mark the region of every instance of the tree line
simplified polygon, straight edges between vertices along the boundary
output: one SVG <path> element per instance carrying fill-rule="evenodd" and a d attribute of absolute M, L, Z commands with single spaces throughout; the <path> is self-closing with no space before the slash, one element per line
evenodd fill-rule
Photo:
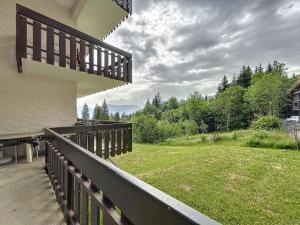
<path fill-rule="evenodd" d="M 114 113 L 114 114 L 109 112 L 109 108 L 107 104 L 105 98 L 104 100 L 101 106 L 100 107 L 97 103 L 94 108 L 92 118 L 90 115 L 89 109 L 87 104 L 85 103 L 83 106 L 81 114 L 81 118 L 85 120 L 91 119 L 96 120 L 102 120 L 121 121 L 129 121 L 131 116 L 132 115 L 127 115 L 124 113 L 120 114 L 119 112 Z"/>
<path fill-rule="evenodd" d="M 249 128 L 253 122 L 264 116 L 278 118 L 285 118 L 290 116 L 291 112 L 291 104 L 292 100 L 288 93 L 288 91 L 292 85 L 300 77 L 295 75 L 288 77 L 285 64 L 275 61 L 264 67 L 260 64 L 253 69 L 248 66 L 243 66 L 238 74 L 233 76 L 230 81 L 226 75 L 223 76 L 214 96 L 202 95 L 197 91 L 190 95 L 187 99 L 179 100 L 174 96 L 164 101 L 158 92 L 151 101 L 149 98 L 142 109 L 130 115 L 110 114 L 105 99 L 102 106 L 96 105 L 92 118 L 103 120 L 129 121 L 133 123 L 134 130 L 133 135 L 135 141 L 149 143 L 158 142 L 170 137 L 218 131 L 228 131 Z M 82 113 L 83 118 L 89 118 L 87 105 L 85 104 Z"/>
<path fill-rule="evenodd" d="M 134 127 L 134 137 L 137 142 L 155 142 L 163 140 L 170 137 L 218 131 L 229 131 L 249 128 L 251 124 L 263 117 L 269 117 L 277 119 L 282 118 L 288 118 L 291 114 L 291 104 L 292 100 L 288 93 L 292 85 L 300 77 L 295 75 L 288 77 L 286 65 L 275 60 L 272 64 L 270 63 L 264 68 L 261 64 L 252 69 L 248 66 L 243 66 L 237 76 L 234 75 L 230 81 L 225 74 L 218 86 L 216 96 L 202 96 L 199 92 L 195 92 L 186 99 L 179 101 L 177 98 L 173 97 L 163 102 L 159 93 L 154 96 L 152 102 L 148 99 L 143 109 L 137 112 L 132 115 L 132 120 Z M 266 122 L 271 120 L 262 120 Z"/>

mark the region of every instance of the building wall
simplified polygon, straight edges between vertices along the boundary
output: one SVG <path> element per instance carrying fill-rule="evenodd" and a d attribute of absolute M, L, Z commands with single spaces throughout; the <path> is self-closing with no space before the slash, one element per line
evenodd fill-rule
<path fill-rule="evenodd" d="M 73 27 L 75 27 L 75 22 L 71 18 L 71 13 L 69 9 L 65 8 L 51 0 L 0 0 L 0 7 L 1 11 L 0 18 L 0 138 L 28 136 L 42 132 L 45 127 L 72 125 L 76 119 L 76 84 L 71 82 L 62 81 L 36 76 L 20 74 L 17 71 L 15 54 L 16 12 L 16 2 Z"/>

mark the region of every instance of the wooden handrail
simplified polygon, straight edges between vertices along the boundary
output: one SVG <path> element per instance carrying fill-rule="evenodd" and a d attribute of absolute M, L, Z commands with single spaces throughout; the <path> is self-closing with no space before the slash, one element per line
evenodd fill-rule
<path fill-rule="evenodd" d="M 46 162 L 47 170 L 65 215 L 67 223 L 72 220 L 74 224 L 84 224 L 91 219 L 92 224 L 98 224 L 99 216 L 99 208 L 101 208 L 103 213 L 103 224 L 108 225 L 112 224 L 117 225 L 209 225 L 217 225 L 218 223 L 188 206 L 142 181 L 100 158 L 69 140 L 51 129 L 46 129 L 47 147 L 47 153 Z M 77 199 L 81 196 L 82 202 L 78 205 Z M 115 207 L 121 212 L 121 216 L 115 212 Z M 88 201 L 89 195 L 92 201 L 89 207 Z M 78 193 L 78 185 L 82 187 Z M 83 223 L 77 219 L 82 218 Z"/>

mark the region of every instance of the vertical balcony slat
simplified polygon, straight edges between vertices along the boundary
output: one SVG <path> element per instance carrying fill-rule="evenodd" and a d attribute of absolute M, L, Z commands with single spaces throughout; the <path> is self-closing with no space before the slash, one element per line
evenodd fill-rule
<path fill-rule="evenodd" d="M 91 225 L 100 225 L 100 211 L 98 206 L 97 205 L 96 201 L 93 198 L 91 201 Z M 96 193 L 100 191 L 97 188 L 92 185 L 92 189 L 94 193 Z"/>
<path fill-rule="evenodd" d="M 94 73 L 94 45 L 91 43 L 89 43 L 89 73 L 92 74 Z"/>
<path fill-rule="evenodd" d="M 88 225 L 89 219 L 89 200 L 88 193 L 86 193 L 82 187 L 82 193 L 81 200 L 82 206 L 81 204 L 82 209 L 81 213 L 82 215 L 81 219 L 82 219 L 80 224 L 83 225 Z"/>
<path fill-rule="evenodd" d="M 102 71 L 101 71 L 102 69 L 102 65 L 101 67 L 102 63 L 102 52 L 100 47 L 97 47 L 97 75 L 102 75 Z"/>
<path fill-rule="evenodd" d="M 116 135 L 115 130 L 112 130 L 111 133 L 111 152 L 110 153 L 111 157 L 114 157 L 116 152 L 115 151 L 115 144 L 116 138 L 115 140 Z"/>
<path fill-rule="evenodd" d="M 94 133 L 90 133 L 88 136 L 88 150 L 93 153 L 94 153 Z"/>
<path fill-rule="evenodd" d="M 74 178 L 71 173 L 71 172 L 67 170 L 67 175 L 66 173 L 67 178 L 66 187 L 67 185 L 66 191 L 67 191 L 66 195 L 67 205 L 67 210 L 74 209 Z M 67 224 L 71 224 L 71 221 L 69 216 L 67 217 L 68 219 Z"/>
<path fill-rule="evenodd" d="M 127 129 L 123 129 L 123 133 L 122 137 L 123 141 L 122 140 L 123 144 L 122 149 L 122 153 L 126 153 L 127 151 L 127 136 L 128 132 L 127 134 Z"/>
<path fill-rule="evenodd" d="M 115 208 L 114 204 L 104 195 L 103 197 L 103 201 L 106 206 L 106 207 L 111 208 Z M 113 224 L 110 219 L 106 213 L 104 213 L 103 216 L 103 225 L 113 225 Z"/>
<path fill-rule="evenodd" d="M 54 65 L 54 29 L 52 27 L 48 26 L 47 27 L 47 63 L 53 65 Z"/>
<path fill-rule="evenodd" d="M 122 59 L 120 55 L 118 55 L 118 59 L 117 70 L 117 79 L 120 80 L 121 80 L 121 73 Z"/>
<path fill-rule="evenodd" d="M 128 71 L 127 68 L 127 58 L 125 57 L 123 57 L 123 79 L 126 83 L 128 75 L 127 72 Z"/>
<path fill-rule="evenodd" d="M 27 58 L 27 26 L 26 21 L 27 23 L 27 18 L 23 17 L 18 14 L 16 16 L 16 57 L 23 58 Z"/>
<path fill-rule="evenodd" d="M 65 199 L 67 204 L 63 205 L 64 208 L 63 208 L 65 216 L 65 218 L 68 218 L 68 210 L 67 206 L 68 202 L 67 203 L 68 198 L 67 200 L 68 190 L 68 172 L 62 160 L 62 169 L 63 175 L 62 173 L 63 177 L 62 183 L 63 187 L 62 190 L 64 194 L 64 199 Z"/>
<path fill-rule="evenodd" d="M 65 168 L 61 160 L 62 159 L 59 159 L 60 163 L 60 181 L 61 189 L 65 194 L 65 187 L 64 182 L 65 178 L 64 180 L 65 170 L 64 172 Z"/>
<path fill-rule="evenodd" d="M 33 60 L 37 61 L 41 61 L 41 24 L 35 21 L 33 21 Z"/>
<path fill-rule="evenodd" d="M 113 78 L 114 80 L 115 76 L 115 53 L 111 52 L 111 78 Z"/>
<path fill-rule="evenodd" d="M 117 153 L 116 151 L 117 155 L 121 155 L 121 130 L 120 128 L 117 132 Z"/>
<path fill-rule="evenodd" d="M 72 36 L 70 36 L 70 69 L 76 70 L 76 37 Z"/>
<path fill-rule="evenodd" d="M 66 34 L 64 32 L 60 31 L 59 32 L 59 66 L 62 67 L 66 67 Z"/>
<path fill-rule="evenodd" d="M 104 52 L 104 76 L 107 76 L 105 77 L 109 76 L 108 71 L 108 62 L 109 64 L 108 59 L 108 52 L 106 49 Z"/>
<path fill-rule="evenodd" d="M 103 135 L 102 137 L 102 132 L 100 131 L 101 132 L 97 132 L 97 140 L 96 144 L 97 142 L 97 147 L 96 154 L 100 157 L 102 158 L 102 141 Z"/>
<path fill-rule="evenodd" d="M 59 165 L 58 160 L 58 156 L 54 151 L 55 163 L 55 170 L 54 174 L 55 172 L 55 177 L 59 183 Z M 57 198 L 59 202 L 59 198 L 57 190 L 55 190 L 56 198 L 56 200 Z"/>
<path fill-rule="evenodd" d="M 86 50 L 86 45 L 84 40 L 80 40 L 80 54 L 79 58 L 80 62 L 80 71 L 85 72 L 86 70 L 86 65 L 85 58 L 86 52 L 85 54 Z"/>
<path fill-rule="evenodd" d="M 109 158 L 109 149 L 110 135 L 109 131 L 105 131 L 104 138 L 104 157 L 105 159 Z"/>
<path fill-rule="evenodd" d="M 132 83 L 132 59 L 129 59 L 128 64 L 128 82 Z"/>
<path fill-rule="evenodd" d="M 80 146 L 86 149 L 87 149 L 87 138 L 86 133 L 82 132 L 81 134 L 80 132 Z"/>
<path fill-rule="evenodd" d="M 131 126 L 129 130 L 128 129 L 129 134 L 128 132 L 129 137 L 128 142 L 128 151 L 131 152 L 132 152 L 132 129 Z"/>
<path fill-rule="evenodd" d="M 78 220 L 80 217 L 80 210 L 81 212 L 80 202 L 81 190 L 80 185 L 77 180 L 75 180 L 74 195 L 74 211 L 77 218 Z"/>

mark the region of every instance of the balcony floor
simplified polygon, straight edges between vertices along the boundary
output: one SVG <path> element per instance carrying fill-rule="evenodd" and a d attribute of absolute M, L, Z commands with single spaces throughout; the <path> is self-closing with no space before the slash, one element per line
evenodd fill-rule
<path fill-rule="evenodd" d="M 44 159 L 35 160 L 31 164 L 24 163 L 20 163 L 16 165 L 12 165 L 3 167 L 0 167 L 0 210 L 1 214 L 0 219 L 0 224 L 21 225 L 21 224 L 28 225 L 43 225 L 47 224 L 56 225 L 66 225 L 62 214 L 60 211 L 59 206 L 55 198 L 55 196 L 43 167 Z"/>

